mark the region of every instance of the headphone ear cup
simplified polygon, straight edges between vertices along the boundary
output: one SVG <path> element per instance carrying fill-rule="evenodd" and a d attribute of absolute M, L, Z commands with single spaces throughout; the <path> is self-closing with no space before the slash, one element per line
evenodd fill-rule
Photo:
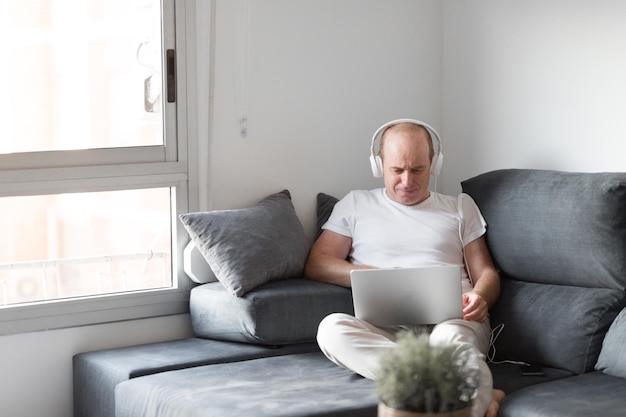
<path fill-rule="evenodd" d="M 379 155 L 370 155 L 370 162 L 373 175 L 373 176 L 378 178 L 383 176 L 382 160 Z"/>
<path fill-rule="evenodd" d="M 436 177 L 440 174 L 443 162 L 443 155 L 442 153 L 438 153 L 433 156 L 433 159 L 431 165 L 431 175 L 435 177 Z"/>

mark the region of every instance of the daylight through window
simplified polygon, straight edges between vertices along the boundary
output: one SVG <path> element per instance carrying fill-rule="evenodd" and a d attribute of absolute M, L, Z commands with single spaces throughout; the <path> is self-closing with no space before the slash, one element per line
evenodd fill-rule
<path fill-rule="evenodd" d="M 187 142 L 177 134 L 176 94 L 163 98 L 166 89 L 164 67 L 174 72 L 176 51 L 174 0 L 0 0 L 0 35 L 4 41 L 0 76 L 5 85 L 4 96 L 0 103 L 0 125 L 3 129 L 0 150 L 0 308 L 5 308 L 115 294 L 177 288 L 177 233 L 176 215 L 187 208 L 187 166 L 181 146 Z"/>

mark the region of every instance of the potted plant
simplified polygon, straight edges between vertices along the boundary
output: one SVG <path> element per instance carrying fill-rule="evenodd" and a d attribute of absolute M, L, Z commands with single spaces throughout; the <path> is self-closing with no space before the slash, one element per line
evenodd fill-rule
<path fill-rule="evenodd" d="M 460 417 L 470 416 L 470 408 L 477 393 L 480 382 L 480 375 L 474 351 L 458 346 L 430 346 L 428 334 L 415 335 L 411 332 L 404 332 L 398 336 L 397 346 L 381 356 L 381 368 L 376 383 L 376 390 L 379 400 L 378 417 L 403 417 L 427 415 L 439 415 Z"/>

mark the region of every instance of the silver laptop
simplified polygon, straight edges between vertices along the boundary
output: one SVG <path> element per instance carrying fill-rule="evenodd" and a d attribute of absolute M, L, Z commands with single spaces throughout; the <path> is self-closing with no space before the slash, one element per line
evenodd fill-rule
<path fill-rule="evenodd" d="M 355 316 L 377 326 L 406 325 L 422 325 L 435 324 L 449 319 L 462 318 L 462 292 L 460 266 L 438 266 L 432 267 L 357 270 L 351 271 L 351 281 Z"/>

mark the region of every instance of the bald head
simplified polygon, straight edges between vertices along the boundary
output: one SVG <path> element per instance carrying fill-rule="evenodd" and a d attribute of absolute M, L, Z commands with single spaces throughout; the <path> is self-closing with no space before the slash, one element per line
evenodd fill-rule
<path fill-rule="evenodd" d="M 420 125 L 409 122 L 403 122 L 391 126 L 384 131 L 381 137 L 379 153 L 381 159 L 384 159 L 385 138 L 390 134 L 395 133 L 411 136 L 416 140 L 420 140 L 425 136 L 428 144 L 430 161 L 432 161 L 434 156 L 434 149 L 431 135 L 430 134 L 427 129 Z"/>

